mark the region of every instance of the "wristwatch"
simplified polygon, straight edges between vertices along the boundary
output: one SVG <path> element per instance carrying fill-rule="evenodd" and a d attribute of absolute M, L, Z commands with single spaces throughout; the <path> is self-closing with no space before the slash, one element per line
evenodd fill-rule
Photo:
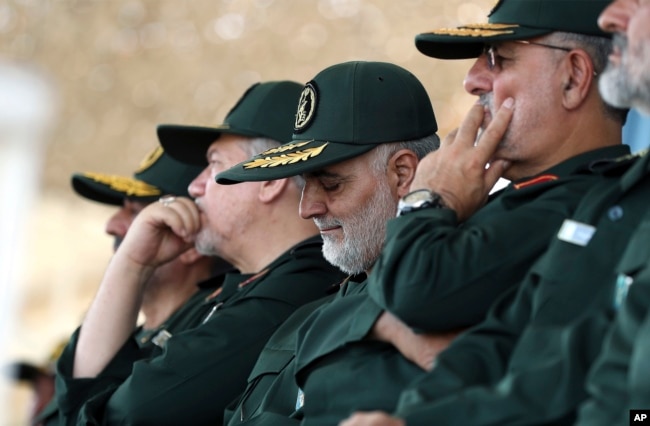
<path fill-rule="evenodd" d="M 397 215 L 398 217 L 411 212 L 429 208 L 446 208 L 440 195 L 433 192 L 427 189 L 418 189 L 407 194 L 398 201 L 398 211 Z"/>

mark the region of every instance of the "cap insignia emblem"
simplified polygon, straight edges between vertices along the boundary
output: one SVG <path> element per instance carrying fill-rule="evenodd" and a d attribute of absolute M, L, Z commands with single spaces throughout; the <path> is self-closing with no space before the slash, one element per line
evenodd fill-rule
<path fill-rule="evenodd" d="M 139 173 L 147 169 L 153 165 L 162 155 L 163 151 L 162 147 L 158 146 L 143 159 L 138 168 L 134 173 Z"/>
<path fill-rule="evenodd" d="M 283 154 L 276 156 L 268 156 L 256 159 L 242 165 L 246 169 L 259 168 L 268 168 L 293 164 L 303 161 L 307 161 L 308 159 L 316 157 L 321 154 L 328 143 L 326 143 L 320 146 Z"/>
<path fill-rule="evenodd" d="M 313 118 L 315 113 L 317 100 L 317 90 L 315 84 L 312 82 L 307 83 L 302 92 L 299 99 L 296 115 L 295 114 L 294 132 L 299 133 L 307 129 Z"/>

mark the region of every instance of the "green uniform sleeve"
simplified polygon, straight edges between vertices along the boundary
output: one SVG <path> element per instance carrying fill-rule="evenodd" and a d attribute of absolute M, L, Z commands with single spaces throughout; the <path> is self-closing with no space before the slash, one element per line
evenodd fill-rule
<path fill-rule="evenodd" d="M 327 295 L 333 283 L 340 282 L 341 273 L 322 258 L 320 237 L 314 237 L 297 244 L 273 262 L 261 273 L 249 276 L 232 273 L 226 277 L 223 291 L 214 299 L 216 311 L 211 311 L 208 321 L 195 328 L 173 335 L 163 348 L 146 359 L 132 358 L 130 342 L 121 349 L 109 365 L 97 377 L 89 379 L 72 379 L 74 348 L 71 344 L 69 354 L 57 373 L 57 397 L 65 424 L 186 424 L 190 418 L 192 423 L 218 425 L 222 423 L 224 408 L 244 390 L 247 377 L 260 351 L 270 336 L 285 319 L 301 305 Z"/>
<path fill-rule="evenodd" d="M 598 314 L 575 321 L 568 326 L 538 323 L 533 326 L 526 326 L 527 316 L 537 308 L 551 309 L 553 300 L 530 297 L 535 287 L 531 284 L 520 288 L 517 299 L 509 301 L 507 297 L 501 299 L 490 317 L 483 324 L 462 337 L 439 357 L 438 363 L 432 371 L 402 394 L 397 415 L 406 419 L 408 425 L 429 425 L 434 418 L 446 425 L 470 425 L 477 426 L 526 424 L 551 421 L 555 424 L 569 424 L 573 418 L 573 406 L 584 397 L 583 383 L 586 371 L 592 360 L 588 356 L 598 352 L 602 335 L 609 325 L 609 317 Z"/>
<path fill-rule="evenodd" d="M 471 326 L 482 320 L 492 303 L 503 291 L 521 282 L 531 265 L 545 250 L 565 218 L 571 217 L 586 193 L 604 182 L 613 182 L 637 159 L 628 155 L 623 162 L 617 158 L 630 152 L 625 146 L 613 146 L 584 153 L 557 165 L 542 174 L 523 181 L 513 182 L 489 201 L 463 224 L 457 224 L 454 214 L 438 209 L 427 209 L 394 219 L 388 223 L 386 245 L 369 278 L 369 295 L 383 308 L 390 311 L 414 329 L 435 332 Z"/>
<path fill-rule="evenodd" d="M 66 385 L 68 394 L 65 402 L 74 406 L 66 411 L 66 424 L 182 424 L 187 421 L 189 412 L 194 423 L 220 424 L 223 411 L 227 403 L 234 399 L 243 389 L 248 374 L 262 346 L 282 320 L 289 314 L 293 307 L 282 302 L 254 299 L 247 299 L 234 308 L 222 311 L 220 315 L 215 315 L 205 326 L 175 335 L 168 343 L 162 355 L 153 359 L 136 362 L 130 375 L 121 384 L 119 375 L 113 375 L 108 368 L 98 379 L 71 379 L 67 376 Z M 75 401 L 87 401 L 81 407 L 74 407 Z"/>
<path fill-rule="evenodd" d="M 126 342 L 102 373 L 94 378 L 72 379 L 72 373 L 77 341 L 79 333 L 79 328 L 73 334 L 57 362 L 56 389 L 55 396 L 59 411 L 59 424 L 74 424 L 76 423 L 65 419 L 76 416 L 79 401 L 84 401 L 88 395 L 103 395 L 112 390 L 130 374 L 133 363 L 150 355 L 150 349 L 140 348 L 131 338 Z"/>
<path fill-rule="evenodd" d="M 522 287 L 518 293 L 513 288 L 501 296 L 485 320 L 480 325 L 469 330 L 454 340 L 448 349 L 439 355 L 432 371 L 403 392 L 398 407 L 398 414 L 405 414 L 415 407 L 443 398 L 447 395 L 460 391 L 465 388 L 484 383 L 495 383 L 506 373 L 507 361 L 503 355 L 512 352 L 517 340 L 517 335 L 521 333 L 528 318 L 525 308 L 530 306 L 526 292 L 527 288 Z"/>
<path fill-rule="evenodd" d="M 520 282 L 535 259 L 541 255 L 565 218 L 569 216 L 586 189 L 595 183 L 594 177 L 573 177 L 534 185 L 523 189 L 509 188 L 495 198 L 463 224 L 457 224 L 453 212 L 436 209 L 426 209 L 391 220 L 387 228 L 387 242 L 379 260 L 369 277 L 369 295 L 383 308 L 393 313 L 412 328 L 432 332 L 467 327 L 480 322 L 495 299 L 508 288 Z"/>
<path fill-rule="evenodd" d="M 622 253 L 632 233 L 647 242 L 647 232 L 639 233 L 638 217 L 643 216 L 645 209 L 635 211 L 629 204 L 618 204 L 626 219 L 621 221 L 619 216 L 589 213 L 593 204 L 589 203 L 575 214 L 589 224 L 589 220 L 581 214 L 594 214 L 599 218 L 597 230 L 586 247 L 556 239 L 547 253 L 534 264 L 522 285 L 500 298 L 483 323 L 463 335 L 439 356 L 438 363 L 430 373 L 403 393 L 397 413 L 407 419 L 407 424 L 429 424 L 433 418 L 450 425 L 508 425 L 538 423 L 572 424 L 577 406 L 587 397 L 584 384 L 587 372 L 601 350 L 603 338 L 610 326 L 613 318 L 617 260 L 613 253 Z M 610 206 L 611 195 L 597 205 Z M 647 252 L 641 252 L 638 257 L 647 259 Z M 601 187 L 596 193 L 604 194 Z"/>
<path fill-rule="evenodd" d="M 114 359 L 111 367 L 107 369 L 117 376 L 115 381 L 120 382 L 130 375 L 132 363 L 140 359 L 148 358 L 159 350 L 151 340 L 160 330 L 165 330 L 172 335 L 199 325 L 211 306 L 206 303 L 206 299 L 221 283 L 224 276 L 216 276 L 203 282 L 201 288 L 180 308 L 169 317 L 158 329 L 145 332 L 139 328 Z M 46 426 L 59 425 L 59 412 L 56 396 L 50 402 L 36 420 Z M 100 380 L 90 380 L 87 384 L 98 387 L 95 391 L 91 390 L 87 393 L 95 395 L 95 404 L 100 399 L 99 395 L 109 396 L 115 388 L 107 385 Z M 69 349 L 59 367 L 64 371 L 71 371 L 78 334 L 76 331 L 72 338 L 74 343 L 68 347 Z M 66 382 L 61 381 L 60 385 L 63 393 L 68 393 Z M 122 367 L 118 367 L 114 363 L 123 363 Z M 111 379 L 106 382 L 113 383 L 115 379 Z M 119 374 L 115 371 L 121 371 Z"/>

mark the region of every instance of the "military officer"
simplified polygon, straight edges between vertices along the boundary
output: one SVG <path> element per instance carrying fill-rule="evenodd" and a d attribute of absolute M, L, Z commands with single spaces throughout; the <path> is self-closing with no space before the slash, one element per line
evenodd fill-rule
<path fill-rule="evenodd" d="M 398 198 L 407 193 L 419 159 L 438 146 L 437 124 L 429 97 L 419 80 L 407 70 L 389 63 L 353 61 L 334 65 L 321 71 L 304 87 L 298 106 L 292 141 L 276 149 L 267 151 L 218 175 L 218 182 L 229 183 L 282 178 L 301 174 L 306 183 L 302 193 L 300 213 L 303 218 L 312 219 L 319 229 L 324 240 L 323 252 L 327 260 L 352 276 L 342 284 L 338 294 L 304 307 L 291 316 L 271 338 L 261 354 L 249 377 L 248 386 L 242 397 L 228 409 L 229 424 L 282 424 L 300 422 L 302 396 L 293 377 L 295 347 L 299 330 L 312 315 L 320 315 L 322 308 L 335 310 L 355 308 L 356 320 L 371 319 L 376 315 L 376 306 L 363 304 L 367 300 L 365 274 L 371 270 L 383 244 L 386 222 L 395 216 Z M 418 374 L 420 369 L 411 365 L 403 365 L 410 374 Z M 354 322 L 348 322 L 350 328 L 355 329 Z M 324 346 L 333 343 L 323 340 Z"/>
<path fill-rule="evenodd" d="M 130 337 L 140 349 L 137 360 L 143 357 L 157 346 L 162 347 L 170 336 L 198 325 L 210 306 L 205 303 L 205 298 L 220 287 L 225 272 L 231 268 L 229 263 L 220 258 L 200 255 L 195 249 L 191 248 L 174 259 L 156 269 L 147 283 L 140 308 L 143 319 Z M 187 186 L 200 171 L 201 167 L 185 164 L 173 159 L 158 146 L 149 152 L 137 167 L 132 176 L 125 176 L 94 172 L 74 173 L 71 178 L 72 189 L 79 195 L 89 200 L 116 207 L 117 211 L 106 222 L 106 233 L 114 238 L 114 251 L 118 248 L 135 218 L 142 209 L 165 195 L 188 196 Z M 53 400 L 36 419 L 34 423 L 57 424 L 57 407 Z"/>
<path fill-rule="evenodd" d="M 195 200 L 184 197 L 163 197 L 140 212 L 106 270 L 102 283 L 81 327 L 64 351 L 57 365 L 57 399 L 65 424 L 182 424 L 191 419 L 192 424 L 221 424 L 224 406 L 243 390 L 250 369 L 265 341 L 286 317 L 302 304 L 326 295 L 329 289 L 342 275 L 324 260 L 320 251 L 322 243 L 314 224 L 297 217 L 296 211 L 300 197 L 301 181 L 285 179 L 247 184 L 233 190 L 216 184 L 213 175 L 259 150 L 277 146 L 291 134 L 291 124 L 301 85 L 287 80 L 255 84 L 246 91 L 227 116 L 223 124 L 214 128 L 168 125 L 158 127 L 159 140 L 169 155 L 183 163 L 200 165 L 202 170 L 189 185 L 189 193 Z M 222 287 L 208 297 L 209 312 L 202 316 L 199 326 L 168 337 L 164 347 L 148 358 L 133 362 L 139 353 L 138 347 L 125 338 L 132 332 L 138 304 L 151 271 L 179 254 L 194 247 L 204 255 L 217 255 L 229 261 L 238 271 L 226 274 Z"/>
<path fill-rule="evenodd" d="M 144 347 L 153 344 L 164 345 L 164 340 L 176 332 L 198 325 L 204 313 L 204 299 L 221 285 L 223 274 L 231 268 L 230 264 L 218 257 L 209 257 L 201 255 L 194 249 L 189 249 L 184 255 L 157 268 L 147 284 L 140 309 L 143 316 L 143 322 L 134 336 L 138 345 Z M 114 238 L 114 250 L 117 250 L 138 213 L 147 206 L 165 195 L 188 196 L 188 185 L 202 169 L 198 166 L 185 164 L 172 158 L 158 145 L 142 161 L 131 177 L 92 172 L 76 173 L 72 175 L 71 184 L 76 193 L 87 199 L 120 208 L 106 223 L 106 232 Z M 203 265 L 199 268 L 194 267 L 194 263 Z M 190 298 L 192 303 L 185 304 Z"/>

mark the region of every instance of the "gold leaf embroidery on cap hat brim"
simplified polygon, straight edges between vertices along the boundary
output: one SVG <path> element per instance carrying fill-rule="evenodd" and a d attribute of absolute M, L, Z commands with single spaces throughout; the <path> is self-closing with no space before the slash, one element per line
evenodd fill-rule
<path fill-rule="evenodd" d="M 135 173 L 139 173 L 144 171 L 150 167 L 162 156 L 163 152 L 162 147 L 158 146 L 143 159 L 139 165 Z"/>
<path fill-rule="evenodd" d="M 432 31 L 431 34 L 438 35 L 464 36 L 481 37 L 487 37 L 514 33 L 514 28 L 518 28 L 520 25 L 510 24 L 492 24 L 487 23 L 483 24 L 477 24 L 456 28 L 445 28 Z"/>
<path fill-rule="evenodd" d="M 301 147 L 313 141 L 314 140 L 310 140 L 310 141 L 301 142 L 297 143 L 292 143 L 280 146 L 280 147 L 270 149 L 259 154 L 260 156 L 265 155 L 269 155 L 283 152 L 291 150 L 297 148 Z"/>
<path fill-rule="evenodd" d="M 131 178 L 120 176 L 109 175 L 97 173 L 84 173 L 83 175 L 97 182 L 101 183 L 110 187 L 110 188 L 123 193 L 128 196 L 144 197 L 161 195 L 161 191 L 157 188 L 142 181 L 136 180 Z"/>
<path fill-rule="evenodd" d="M 316 156 L 320 155 L 328 143 L 326 143 L 318 147 L 310 148 L 300 151 L 292 152 L 287 154 L 283 154 L 279 156 L 260 158 L 244 164 L 243 166 L 245 169 L 260 168 L 269 168 L 278 166 L 294 164 L 300 161 L 305 161 Z"/>

